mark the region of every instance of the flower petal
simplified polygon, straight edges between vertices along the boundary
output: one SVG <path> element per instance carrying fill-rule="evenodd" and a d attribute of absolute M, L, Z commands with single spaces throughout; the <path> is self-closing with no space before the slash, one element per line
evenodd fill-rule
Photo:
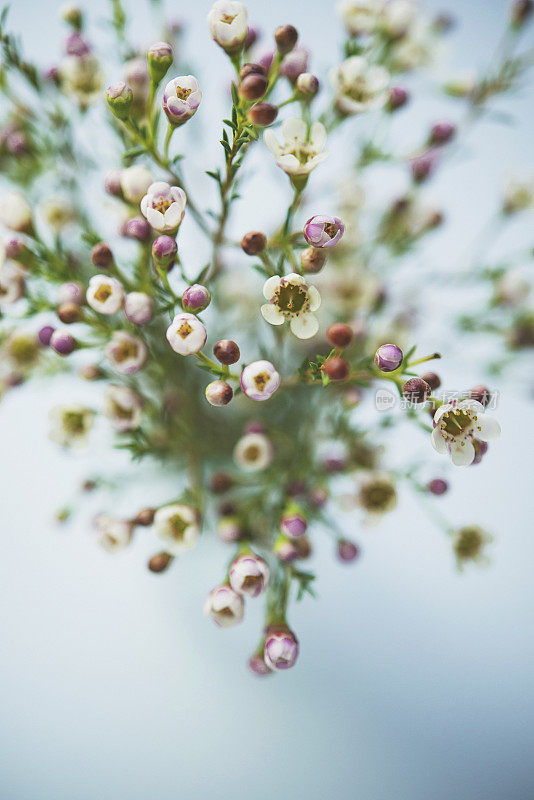
<path fill-rule="evenodd" d="M 312 286 L 308 286 L 308 297 L 310 305 L 310 311 L 316 311 L 320 307 L 321 303 L 321 297 L 319 292 L 316 287 Z"/>
<path fill-rule="evenodd" d="M 297 118 L 291 118 L 283 121 L 281 128 L 282 135 L 286 143 L 295 142 L 305 142 L 307 138 L 307 126 L 303 119 Z"/>
<path fill-rule="evenodd" d="M 286 154 L 278 157 L 277 160 L 277 165 L 287 173 L 290 174 L 305 174 L 308 170 L 306 165 L 301 165 L 297 157 L 292 154 Z"/>
<path fill-rule="evenodd" d="M 475 450 L 473 445 L 469 440 L 463 445 L 451 445 L 451 455 L 454 466 L 466 466 L 471 464 L 475 456 Z"/>
<path fill-rule="evenodd" d="M 304 313 L 306 314 L 291 318 L 290 327 L 294 335 L 301 339 L 307 339 L 312 337 L 317 333 L 319 326 L 317 318 L 311 313 Z"/>
<path fill-rule="evenodd" d="M 285 318 L 282 312 L 274 305 L 270 303 L 262 305 L 260 310 L 263 317 L 267 322 L 273 325 L 279 325 L 283 324 Z"/>
<path fill-rule="evenodd" d="M 476 431 L 475 432 L 476 438 L 486 442 L 498 439 L 501 433 L 501 427 L 497 420 L 490 416 L 485 415 L 478 418 L 475 424 Z"/>
<path fill-rule="evenodd" d="M 310 142 L 315 150 L 317 152 L 321 151 L 325 144 L 327 136 L 325 128 L 323 124 L 319 122 L 315 122 L 311 127 L 310 136 Z"/>
<path fill-rule="evenodd" d="M 146 210 L 146 218 L 149 223 L 154 229 L 160 231 L 165 229 L 165 223 L 163 214 L 150 206 L 148 206 Z"/>
<path fill-rule="evenodd" d="M 445 440 L 441 434 L 440 428 L 436 427 L 432 432 L 431 437 L 431 441 L 432 445 L 437 452 L 441 454 L 445 454 L 448 452 L 448 448 L 447 444 Z"/>
<path fill-rule="evenodd" d="M 263 287 L 263 294 L 266 300 L 270 300 L 274 295 L 280 284 L 280 277 L 276 275 L 267 279 Z"/>
<path fill-rule="evenodd" d="M 275 134 L 272 130 L 268 129 L 264 131 L 264 141 L 267 146 L 276 157 L 278 157 L 282 151 L 282 149 L 279 143 Z"/>

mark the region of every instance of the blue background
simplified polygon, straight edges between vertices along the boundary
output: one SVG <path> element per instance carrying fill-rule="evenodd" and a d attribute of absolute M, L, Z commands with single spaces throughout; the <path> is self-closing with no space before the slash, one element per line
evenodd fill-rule
<path fill-rule="evenodd" d="M 125 465 L 102 446 L 97 454 L 70 458 L 47 440 L 47 410 L 55 401 L 85 396 L 66 380 L 51 388 L 40 385 L 13 393 L 4 400 L 0 421 L 2 447 L 0 677 L 0 797 L 4 800 L 168 800 L 172 798 L 238 800 L 353 798 L 363 800 L 529 800 L 534 797 L 533 734 L 534 701 L 532 624 L 533 562 L 530 412 L 523 373 L 517 370 L 498 404 L 504 434 L 480 467 L 456 471 L 453 492 L 439 503 L 456 524 L 478 521 L 496 535 L 490 568 L 456 572 L 447 539 L 428 521 L 410 495 L 402 493 L 398 510 L 379 528 L 361 531 L 356 517 L 345 519 L 346 530 L 363 544 L 364 558 L 354 567 L 341 567 L 332 557 L 332 541 L 318 533 L 313 564 L 319 569 L 319 601 L 307 600 L 292 611 L 291 621 L 301 640 L 301 661 L 291 673 L 263 681 L 249 677 L 245 665 L 260 625 L 260 609 L 251 602 L 245 626 L 218 631 L 201 616 L 205 593 L 219 578 L 224 546 L 204 540 L 166 576 L 149 575 L 144 563 L 155 547 L 141 537 L 128 552 L 112 558 L 95 546 L 84 519 L 62 529 L 51 522 L 54 511 L 91 471 Z M 451 231 L 439 235 L 439 268 L 458 257 L 484 220 L 507 168 L 525 174 L 532 165 L 533 92 L 530 88 L 513 107 L 520 118 L 516 129 L 484 124 L 469 141 L 466 160 L 454 164 L 434 189 L 450 206 Z M 342 32 L 331 3 L 314 1 L 249 1 L 250 17 L 267 31 L 283 21 L 295 24 L 323 67 Z M 446 9 L 462 19 L 443 61 L 476 67 L 484 64 L 497 40 L 507 4 L 493 0 L 451 1 Z M 10 11 L 11 26 L 23 34 L 27 52 L 42 63 L 62 41 L 55 0 L 17 0 Z M 211 4 L 200 2 L 178 10 L 191 20 L 189 53 L 197 42 L 205 75 L 219 75 L 223 56 L 208 38 L 204 18 Z M 439 370 L 449 385 L 472 385 L 480 350 L 450 334 L 450 351 Z M 443 474 L 445 462 L 424 443 L 400 432 L 396 450 L 430 459 L 433 474 Z M 165 497 L 165 476 L 153 485 L 134 484 L 128 490 L 129 507 Z M 144 42 L 146 5 L 131 3 L 137 10 L 133 28 Z M 107 8 L 103 0 L 92 0 L 92 19 L 102 18 Z M 214 135 L 205 156 L 215 163 L 217 145 Z M 441 324 L 450 325 L 452 301 Z M 508 239 L 513 248 L 521 234 L 518 230 Z M 204 123 L 209 123 L 209 102 L 205 102 Z"/>

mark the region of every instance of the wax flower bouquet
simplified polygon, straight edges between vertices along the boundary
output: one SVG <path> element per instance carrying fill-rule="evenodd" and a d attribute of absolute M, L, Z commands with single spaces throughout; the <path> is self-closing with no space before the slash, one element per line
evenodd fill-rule
<path fill-rule="evenodd" d="M 112 554 L 127 548 L 134 536 L 151 537 L 155 546 L 148 567 L 155 574 L 182 568 L 199 537 L 220 537 L 229 553 L 206 600 L 205 613 L 220 628 L 241 623 L 247 603 L 265 602 L 265 623 L 249 664 L 258 676 L 293 667 L 300 647 L 288 620 L 289 603 L 313 592 L 314 573 L 305 568 L 316 536 L 331 535 L 341 563 L 359 559 L 360 545 L 340 527 L 338 506 L 352 509 L 351 525 L 372 522 L 394 509 L 401 483 L 426 502 L 435 500 L 449 488 L 445 478 L 423 479 L 425 467 L 407 453 L 405 467 L 388 466 L 388 449 L 399 423 L 413 425 L 413 440 L 427 441 L 429 463 L 467 467 L 480 462 L 501 430 L 490 409 L 495 394 L 483 385 L 478 358 L 471 389 L 460 393 L 445 390 L 429 363 L 441 357 L 433 340 L 428 352 L 417 340 L 417 303 L 399 303 L 383 277 L 398 274 L 444 222 L 443 210 L 429 205 L 425 188 L 454 155 L 463 134 L 491 111 L 493 101 L 519 87 L 531 60 L 522 40 L 532 8 L 531 0 L 515 0 L 503 25 L 503 38 L 484 75 L 458 75 L 432 88 L 448 100 L 453 120 L 437 120 L 404 151 L 390 132 L 410 111 L 415 75 L 429 67 L 454 21 L 429 15 L 413 0 L 343 0 L 338 8 L 344 42 L 326 75 L 310 72 L 311 55 L 299 38 L 324 21 L 311 14 L 299 27 L 284 24 L 260 36 L 240 1 L 217 0 L 208 15 L 205 40 L 195 42 L 196 55 L 210 48 L 228 77 L 226 93 L 187 65 L 183 24 L 165 22 L 153 46 L 143 50 L 130 41 L 127 13 L 120 0 L 112 0 L 106 34 L 114 39 L 105 56 L 92 45 L 84 12 L 74 4 L 61 10 L 68 30 L 60 65 L 45 69 L 32 63 L 9 30 L 6 10 L 0 22 L 2 114 L 0 144 L 0 221 L 5 229 L 0 276 L 0 391 L 6 394 L 34 377 L 70 372 L 102 387 L 99 405 L 64 404 L 51 410 L 51 436 L 65 449 L 86 446 L 98 414 L 114 429 L 117 447 L 129 450 L 134 461 L 161 462 L 176 478 L 177 492 L 159 507 L 134 507 L 126 518 L 105 509 L 94 521 L 98 543 Z M 490 331 L 509 362 L 534 343 L 534 320 L 524 281 L 513 274 L 514 257 L 495 268 L 481 256 L 462 277 L 462 298 L 482 288 L 489 298 L 485 315 L 464 313 L 455 321 L 466 339 L 479 330 Z M 437 514 L 459 566 L 484 559 L 490 535 L 474 523 L 454 527 Z M 253 158 L 267 163 L 287 202 L 274 225 L 267 220 L 269 188 L 248 197 L 247 166 Z M 375 169 L 403 175 L 406 188 L 401 195 L 373 206 L 362 187 Z M 507 184 L 497 216 L 503 225 L 534 204 L 533 185 L 517 179 Z M 218 164 L 206 161 L 203 108 L 208 104 L 227 108 L 210 137 L 221 141 Z M 254 230 L 243 229 L 241 210 L 254 211 Z M 153 18 L 164 19 L 161 3 L 152 0 Z M 86 490 L 99 491 L 97 478 L 87 481 Z"/>

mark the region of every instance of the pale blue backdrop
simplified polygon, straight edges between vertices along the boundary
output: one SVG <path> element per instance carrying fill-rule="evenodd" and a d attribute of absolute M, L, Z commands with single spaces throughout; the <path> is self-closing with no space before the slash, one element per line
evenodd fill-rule
<path fill-rule="evenodd" d="M 456 572 L 448 544 L 409 496 L 402 495 L 399 510 L 379 528 L 352 532 L 362 542 L 366 557 L 354 568 L 342 568 L 331 557 L 331 541 L 318 536 L 314 562 L 319 568 L 319 602 L 305 601 L 291 617 L 302 643 L 301 663 L 290 673 L 263 682 L 249 677 L 244 665 L 260 622 L 258 608 L 252 608 L 245 626 L 222 633 L 201 616 L 204 595 L 219 578 L 223 547 L 205 541 L 167 577 L 146 573 L 145 556 L 154 549 L 140 539 L 128 553 L 113 558 L 98 549 L 83 522 L 59 530 L 50 520 L 56 507 L 71 496 L 89 471 L 84 457 L 68 458 L 47 441 L 47 409 L 66 392 L 79 398 L 68 383 L 53 390 L 36 387 L 10 394 L 0 412 L 1 472 L 0 643 L 0 797 L 4 800 L 195 800 L 348 799 L 371 800 L 530 800 L 534 795 L 534 702 L 532 481 L 529 389 L 519 374 L 499 402 L 504 434 L 482 466 L 457 473 L 454 489 L 441 505 L 456 523 L 479 521 L 495 534 L 491 568 Z M 484 125 L 466 149 L 473 162 L 459 161 L 435 188 L 446 195 L 455 233 L 442 235 L 438 266 L 457 258 L 488 211 L 504 171 L 532 169 L 533 93 L 530 89 L 515 110 L 523 109 L 518 130 Z M 282 22 L 295 23 L 323 66 L 341 31 L 331 3 L 314 0 L 249 0 L 250 16 L 267 30 Z M 498 0 L 450 1 L 446 7 L 463 22 L 449 42 L 459 64 L 482 65 L 494 45 L 507 4 Z M 24 33 L 27 50 L 40 61 L 61 42 L 56 0 L 15 0 L 10 11 L 11 26 Z M 204 21 L 209 2 L 174 5 L 175 12 L 191 19 L 190 35 L 203 51 L 203 75 L 220 70 L 222 55 L 208 40 Z M 439 369 L 449 384 L 471 382 L 478 351 L 450 336 L 450 357 Z M 446 464 L 426 446 L 403 435 L 398 446 L 429 457 L 435 474 Z M 147 20 L 145 5 L 135 0 L 137 34 Z M 141 484 L 130 491 L 140 506 L 147 500 Z M 104 15 L 104 0 L 89 3 L 96 19 Z M 103 463 L 91 455 L 89 472 Z M 106 455 L 103 468 L 110 471 L 113 463 Z M 209 157 L 216 157 L 214 135 Z"/>

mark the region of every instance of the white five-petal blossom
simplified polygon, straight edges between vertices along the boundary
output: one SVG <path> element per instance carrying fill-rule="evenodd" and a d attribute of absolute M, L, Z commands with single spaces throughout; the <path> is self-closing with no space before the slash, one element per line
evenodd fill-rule
<path fill-rule="evenodd" d="M 95 275 L 90 280 L 86 295 L 87 303 L 97 312 L 107 315 L 113 314 L 119 311 L 123 304 L 124 298 L 124 292 L 122 284 L 114 278 L 104 275 Z"/>
<path fill-rule="evenodd" d="M 352 56 L 345 61 L 331 72 L 331 80 L 336 96 L 336 105 L 343 114 L 355 114 L 381 107 L 387 99 L 387 89 L 389 81 L 389 73 L 384 67 L 376 65 L 370 65 L 363 56 Z"/>
<path fill-rule="evenodd" d="M 173 350 L 182 355 L 189 355 L 199 352 L 203 347 L 206 341 L 207 336 L 207 332 L 205 327 L 202 323 L 194 314 L 184 312 L 175 316 L 172 323 L 167 330 L 166 336 Z"/>
<path fill-rule="evenodd" d="M 171 186 L 166 182 L 158 181 L 151 184 L 141 202 L 141 211 L 151 226 L 156 230 L 162 232 L 176 232 L 183 218 L 186 204 L 186 195 L 182 188 Z"/>
<path fill-rule="evenodd" d="M 218 0 L 214 4 L 207 17 L 210 32 L 213 38 L 219 46 L 229 53 L 235 52 L 240 49 L 246 37 L 247 31 L 247 9 L 241 2 L 237 2 L 230 0 Z"/>
<path fill-rule="evenodd" d="M 12 191 L 0 198 L 0 222 L 13 231 L 23 231 L 28 229 L 32 221 L 32 211 L 25 197 L 22 193 L 16 191 Z"/>
<path fill-rule="evenodd" d="M 112 365 L 120 374 L 133 374 L 139 371 L 143 367 L 147 360 L 148 354 L 148 350 L 143 340 L 125 331 L 116 331 L 108 343 L 105 348 L 105 354 Z"/>
<path fill-rule="evenodd" d="M 198 81 L 194 76 L 188 75 L 177 77 L 167 83 L 164 92 L 162 106 L 166 114 L 171 125 L 176 127 L 182 125 L 195 114 L 202 99 L 202 94 Z"/>
<path fill-rule="evenodd" d="M 126 548 L 130 543 L 132 536 L 132 524 L 125 520 L 114 518 L 105 514 L 101 514 L 96 518 L 94 523 L 97 530 L 97 540 L 101 547 L 111 553 L 115 553 Z"/>
<path fill-rule="evenodd" d="M 305 177 L 328 156 L 328 152 L 323 150 L 326 140 L 326 128 L 319 122 L 314 122 L 309 130 L 304 120 L 297 118 L 292 118 L 282 122 L 281 131 L 284 144 L 280 144 L 274 132 L 268 128 L 264 133 L 264 141 L 274 155 L 278 166 L 291 176 Z"/>
<path fill-rule="evenodd" d="M 123 196 L 129 202 L 136 205 L 140 202 L 153 182 L 153 178 L 151 172 L 143 165 L 137 164 L 124 169 L 120 173 L 120 185 Z"/>
<path fill-rule="evenodd" d="M 443 454 L 450 453 L 453 463 L 457 466 L 469 465 L 473 462 L 475 455 L 474 439 L 486 442 L 498 439 L 501 431 L 499 423 L 493 418 L 484 413 L 484 406 L 476 400 L 467 399 L 459 402 L 456 401 L 442 405 L 436 412 L 434 419 L 434 429 L 431 436 L 432 445 L 437 452 Z"/>
<path fill-rule="evenodd" d="M 352 36 L 372 33 L 376 29 L 380 14 L 383 7 L 382 3 L 376 0 L 341 0 L 336 7 L 348 33 Z"/>
<path fill-rule="evenodd" d="M 85 447 L 87 443 L 87 437 L 92 425 L 94 417 L 94 412 L 85 406 L 79 405 L 72 405 L 68 406 L 56 406 L 50 412 L 50 418 L 52 425 L 50 432 L 50 438 L 57 443 L 64 447 L 76 449 Z"/>
<path fill-rule="evenodd" d="M 177 555 L 185 550 L 192 548 L 196 544 L 200 531 L 196 509 L 184 504 L 173 504 L 157 509 L 154 518 L 154 530 L 159 539 L 163 542 L 165 551 L 172 555 Z"/>
<path fill-rule="evenodd" d="M 137 428 L 141 422 L 143 406 L 142 398 L 133 390 L 127 386 L 117 385 L 111 385 L 107 391 L 104 400 L 104 406 L 103 410 L 105 415 L 110 421 L 115 430 L 122 433 Z"/>
<path fill-rule="evenodd" d="M 224 628 L 232 626 L 241 622 L 243 618 L 244 610 L 244 602 L 242 596 L 227 584 L 222 584 L 211 591 L 208 596 L 204 608 L 204 614 L 209 618 L 211 618 L 216 625 Z"/>
<path fill-rule="evenodd" d="M 264 296 L 269 302 L 261 306 L 261 313 L 265 320 L 271 324 L 279 325 L 289 318 L 291 331 L 299 338 L 304 339 L 310 338 L 316 334 L 319 326 L 318 320 L 312 312 L 316 311 L 321 303 L 321 298 L 317 289 L 307 284 L 304 277 L 296 273 L 292 273 L 283 277 L 273 276 L 266 281 L 263 288 Z"/>
<path fill-rule="evenodd" d="M 236 464 L 244 470 L 253 472 L 262 470 L 269 466 L 272 462 L 274 454 L 272 443 L 266 435 L 258 432 L 252 432 L 245 435 L 239 439 L 234 448 L 233 454 Z"/>

